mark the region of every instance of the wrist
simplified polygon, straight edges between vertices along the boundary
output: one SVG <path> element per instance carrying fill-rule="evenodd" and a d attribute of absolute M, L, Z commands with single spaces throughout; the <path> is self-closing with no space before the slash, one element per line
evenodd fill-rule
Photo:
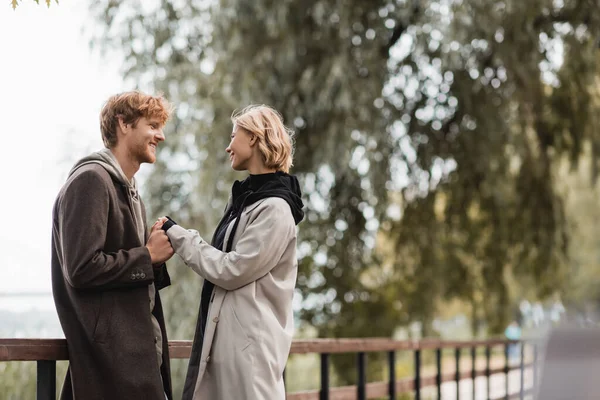
<path fill-rule="evenodd" d="M 174 225 L 177 225 L 177 223 L 172 219 L 168 216 L 166 216 L 167 220 L 162 226 L 161 229 L 167 232 L 169 228 L 170 228 Z"/>
<path fill-rule="evenodd" d="M 156 263 L 154 255 L 151 247 L 147 245 L 145 246 L 148 252 L 152 266 L 153 265 Z"/>

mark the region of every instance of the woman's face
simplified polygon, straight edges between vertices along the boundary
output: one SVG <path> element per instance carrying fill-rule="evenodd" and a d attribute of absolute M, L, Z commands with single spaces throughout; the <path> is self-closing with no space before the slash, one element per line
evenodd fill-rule
<path fill-rule="evenodd" d="M 231 167 L 237 171 L 243 171 L 248 169 L 253 153 L 253 144 L 255 141 L 254 135 L 253 135 L 244 129 L 234 125 L 231 137 L 231 141 L 226 150 L 230 157 Z"/>

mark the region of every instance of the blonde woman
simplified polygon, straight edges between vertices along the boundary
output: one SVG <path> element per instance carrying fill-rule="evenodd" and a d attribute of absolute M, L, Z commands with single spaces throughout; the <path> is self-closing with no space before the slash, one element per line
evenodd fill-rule
<path fill-rule="evenodd" d="M 288 173 L 292 163 L 292 133 L 283 124 L 280 114 L 269 106 L 260 105 L 248 107 L 232 116 L 233 128 L 230 145 L 226 148 L 233 170 L 248 171 L 250 175 L 244 180 L 234 182 L 229 203 L 209 245 L 195 230 L 187 230 L 177 225 L 167 216 L 157 222 L 166 231 L 176 253 L 197 273 L 205 279 L 198 322 L 184 390 L 183 399 L 261 400 L 285 399 L 283 373 L 289 353 L 294 329 L 292 300 L 297 274 L 296 243 L 296 225 L 304 218 L 299 181 Z"/>

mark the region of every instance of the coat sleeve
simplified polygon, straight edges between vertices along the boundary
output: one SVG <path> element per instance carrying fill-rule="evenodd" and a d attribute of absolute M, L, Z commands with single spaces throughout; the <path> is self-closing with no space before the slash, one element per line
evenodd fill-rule
<path fill-rule="evenodd" d="M 227 290 L 234 290 L 253 282 L 264 276 L 276 266 L 287 247 L 295 236 L 295 225 L 287 204 L 268 203 L 263 209 L 254 211 L 257 215 L 245 228 L 232 251 L 228 253 L 220 251 L 209 244 L 194 230 L 187 230 L 177 225 L 170 228 L 167 232 L 175 251 L 184 261 L 191 268 L 202 277 Z"/>
<path fill-rule="evenodd" d="M 171 284 L 170 276 L 168 272 L 166 263 L 163 263 L 157 266 L 153 266 L 154 278 L 154 283 L 157 290 L 161 290 L 166 287 L 170 286 Z"/>
<path fill-rule="evenodd" d="M 105 238 L 107 234 L 110 202 L 109 186 L 99 173 L 90 169 L 78 174 L 65 189 L 58 214 L 58 223 L 63 259 L 62 266 L 64 275 L 68 283 L 76 289 L 95 289 L 134 288 L 148 285 L 153 282 L 154 277 L 149 250 L 144 246 L 112 252 L 104 252 Z"/>

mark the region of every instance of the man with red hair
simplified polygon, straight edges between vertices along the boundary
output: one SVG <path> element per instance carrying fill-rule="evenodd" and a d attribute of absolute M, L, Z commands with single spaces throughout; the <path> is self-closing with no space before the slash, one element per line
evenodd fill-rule
<path fill-rule="evenodd" d="M 155 162 L 157 146 L 165 140 L 163 128 L 171 113 L 170 105 L 161 96 L 151 96 L 135 91 L 112 96 L 103 107 L 100 117 L 101 134 L 106 148 L 82 159 L 75 164 L 57 197 L 53 210 L 52 251 L 52 280 L 54 301 L 68 345 L 70 363 L 61 395 L 62 399 L 108 400 L 131 399 L 157 400 L 172 399 L 167 336 L 160 298 L 158 291 L 171 283 L 164 263 L 174 254 L 165 232 L 154 227 L 148 235 L 144 205 L 139 197 L 134 176 L 141 164 Z"/>

